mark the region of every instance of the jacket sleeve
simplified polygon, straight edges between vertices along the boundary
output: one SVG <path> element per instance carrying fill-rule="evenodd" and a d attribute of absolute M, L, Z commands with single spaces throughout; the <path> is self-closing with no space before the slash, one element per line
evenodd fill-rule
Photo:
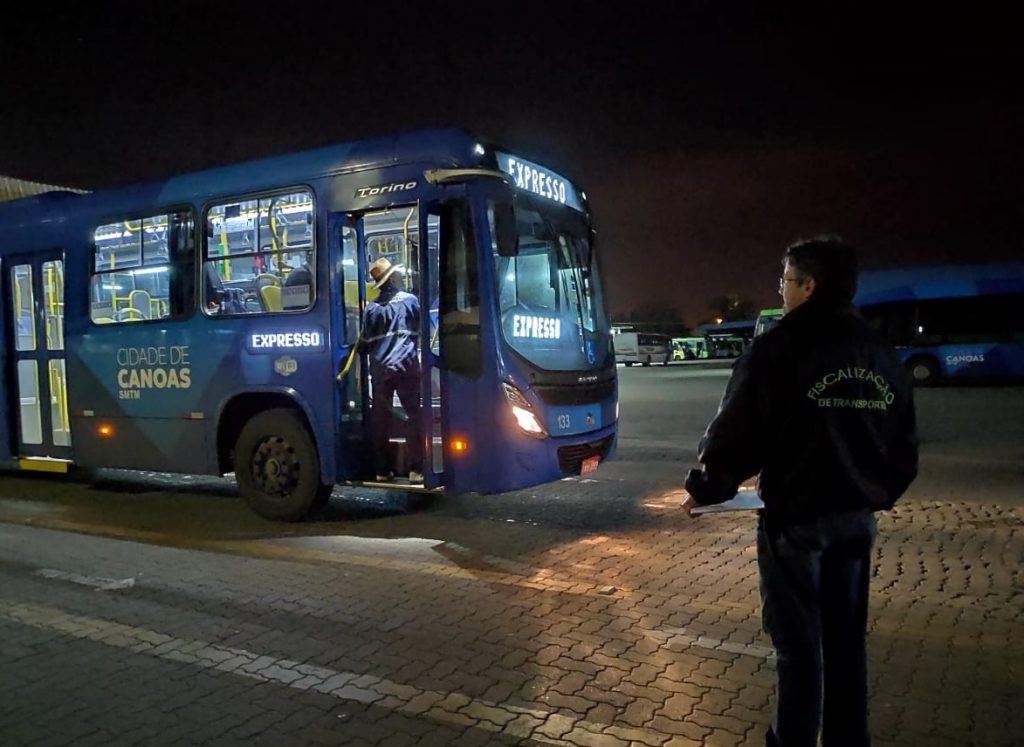
<path fill-rule="evenodd" d="M 762 377 L 760 357 L 756 347 L 737 360 L 716 415 L 708 427 L 698 447 L 698 459 L 703 466 L 703 472 L 692 471 L 686 482 L 686 488 L 698 503 L 706 505 L 720 503 L 733 497 L 741 483 L 760 471 L 764 426 L 759 394 Z"/>
<path fill-rule="evenodd" d="M 366 305 L 363 317 L 363 323 L 361 331 L 359 345 L 362 352 L 368 351 L 370 346 L 370 342 L 383 333 L 383 315 L 381 307 L 376 302 L 371 302 Z"/>

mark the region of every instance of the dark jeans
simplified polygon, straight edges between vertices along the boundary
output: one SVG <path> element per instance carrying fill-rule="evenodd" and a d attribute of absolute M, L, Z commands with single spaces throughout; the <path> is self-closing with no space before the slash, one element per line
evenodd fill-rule
<path fill-rule="evenodd" d="M 396 419 L 392 409 L 395 392 L 408 418 L 406 425 L 406 460 L 408 469 L 422 472 L 422 443 L 420 421 L 420 376 L 418 366 L 404 372 L 372 371 L 372 441 L 376 474 L 385 474 L 391 471 L 388 446 L 392 424 Z"/>
<path fill-rule="evenodd" d="M 872 544 L 878 531 L 874 515 L 867 510 L 821 518 L 818 522 L 775 528 L 769 516 L 759 518 L 757 540 L 764 628 L 771 637 L 777 652 L 777 700 L 775 718 L 766 737 L 766 745 L 786 747 L 815 747 L 820 724 L 823 747 L 868 745 L 866 634 Z"/>

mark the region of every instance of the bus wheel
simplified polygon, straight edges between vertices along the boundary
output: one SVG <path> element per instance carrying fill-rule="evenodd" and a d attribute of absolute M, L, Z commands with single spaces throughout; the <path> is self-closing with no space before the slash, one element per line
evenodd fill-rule
<path fill-rule="evenodd" d="M 645 362 L 642 364 L 645 366 L 650 366 L 651 364 L 651 357 L 649 356 L 647 356 L 647 358 Z"/>
<path fill-rule="evenodd" d="M 939 373 L 938 364 L 933 358 L 926 356 L 921 356 L 910 359 L 906 365 L 915 385 L 924 386 L 929 386 L 934 384 L 938 381 Z"/>
<path fill-rule="evenodd" d="M 248 421 L 242 429 L 235 446 L 235 472 L 241 495 L 255 513 L 272 520 L 295 521 L 304 517 L 315 504 L 320 503 L 330 494 L 331 486 L 320 483 L 318 454 L 312 437 L 301 418 L 295 411 L 287 409 L 271 409 L 257 415 Z"/>

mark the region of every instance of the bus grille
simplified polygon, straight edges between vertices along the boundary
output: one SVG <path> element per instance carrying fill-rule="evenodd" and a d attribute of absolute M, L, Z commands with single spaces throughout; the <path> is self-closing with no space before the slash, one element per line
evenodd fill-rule
<path fill-rule="evenodd" d="M 604 401 L 613 395 L 615 386 L 615 379 L 610 379 L 607 381 L 584 385 L 558 386 L 541 386 L 535 385 L 533 389 L 545 403 L 555 406 L 592 404 Z"/>
<path fill-rule="evenodd" d="M 597 441 L 569 446 L 560 447 L 557 452 L 559 465 L 562 472 L 568 474 L 579 474 L 584 460 L 594 456 L 599 456 L 603 462 L 610 450 L 614 436 L 611 435 Z"/>

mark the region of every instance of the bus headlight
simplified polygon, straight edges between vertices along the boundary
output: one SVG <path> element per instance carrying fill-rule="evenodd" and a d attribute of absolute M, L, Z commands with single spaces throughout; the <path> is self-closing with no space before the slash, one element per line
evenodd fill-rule
<path fill-rule="evenodd" d="M 528 434 L 544 435 L 544 431 L 533 412 L 522 408 L 513 404 L 512 411 L 520 428 Z"/>
<path fill-rule="evenodd" d="M 532 406 L 523 394 L 515 387 L 502 381 L 501 387 L 517 424 L 524 433 L 537 438 L 544 438 L 548 435 L 538 416 L 534 411 Z"/>

